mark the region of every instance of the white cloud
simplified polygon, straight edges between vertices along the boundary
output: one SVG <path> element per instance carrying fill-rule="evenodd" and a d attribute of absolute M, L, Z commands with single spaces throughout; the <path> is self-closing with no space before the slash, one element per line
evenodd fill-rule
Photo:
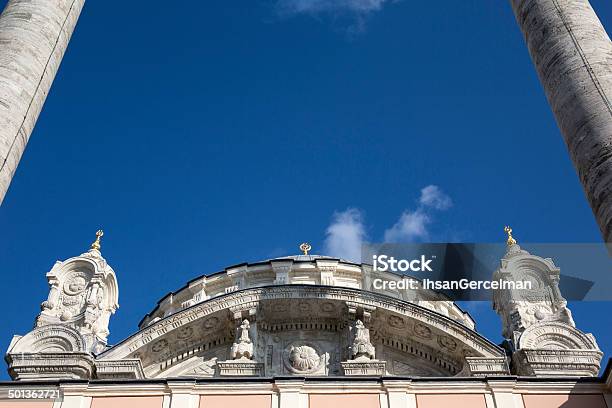
<path fill-rule="evenodd" d="M 361 14 L 369 13 L 370 12 L 380 10 L 387 0 L 278 0 L 276 4 L 277 9 L 282 13 L 289 14 L 296 14 L 305 13 L 316 14 L 324 12 L 351 12 Z"/>
<path fill-rule="evenodd" d="M 406 209 L 395 224 L 384 232 L 384 241 L 392 243 L 407 242 L 422 242 L 431 238 L 430 227 L 434 220 L 435 212 L 449 209 L 453 204 L 451 198 L 442 191 L 438 186 L 428 185 L 421 190 L 417 208 L 413 210 Z M 345 211 L 334 213 L 333 220 L 326 231 L 325 252 L 328 255 L 353 261 L 360 262 L 362 245 L 367 238 L 361 211 L 355 208 L 349 208 Z"/>
<path fill-rule="evenodd" d="M 443 192 L 438 186 L 432 185 L 428 185 L 421 190 L 418 207 L 415 211 L 405 210 L 402 214 L 397 222 L 390 228 L 385 231 L 384 236 L 385 242 L 406 242 L 423 241 L 429 239 L 430 233 L 428 227 L 433 222 L 431 209 L 441 211 L 449 209 L 452 205 L 452 201 L 450 197 Z"/>
<path fill-rule="evenodd" d="M 332 224 L 326 229 L 325 250 L 328 255 L 357 262 L 361 262 L 361 247 L 366 237 L 362 213 L 358 210 L 354 208 L 350 208 L 343 212 L 335 212 Z"/>
<path fill-rule="evenodd" d="M 384 242 L 403 242 L 423 239 L 427 239 L 429 235 L 427 228 L 427 226 L 431 221 L 429 216 L 420 210 L 413 211 L 415 212 L 404 211 L 399 220 L 390 228 L 385 231 L 384 236 Z"/>
<path fill-rule="evenodd" d="M 438 186 L 434 185 L 429 185 L 421 190 L 421 195 L 419 201 L 420 205 L 426 207 L 430 207 L 434 208 L 438 210 L 446 210 L 452 206 L 452 201 L 449 196 L 442 192 L 442 191 Z"/>

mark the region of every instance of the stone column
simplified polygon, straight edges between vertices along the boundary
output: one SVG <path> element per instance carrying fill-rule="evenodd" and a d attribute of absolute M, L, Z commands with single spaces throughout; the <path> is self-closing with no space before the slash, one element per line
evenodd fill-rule
<path fill-rule="evenodd" d="M 580 179 L 605 241 L 612 243 L 612 43 L 595 13 L 587 0 L 510 0 L 518 23 L 523 33 L 532 59 Z"/>
<path fill-rule="evenodd" d="M 81 11 L 85 0 L 10 0 L 0 18 L 0 204 L 1 204 L 15 172 L 56 74 Z"/>

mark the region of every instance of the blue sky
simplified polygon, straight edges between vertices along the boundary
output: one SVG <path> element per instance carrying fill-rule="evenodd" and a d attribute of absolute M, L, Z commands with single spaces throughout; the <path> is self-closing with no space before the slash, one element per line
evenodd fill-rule
<path fill-rule="evenodd" d="M 104 228 L 103 254 L 118 274 L 121 307 L 111 321 L 111 342 L 117 342 L 135 330 L 137 322 L 166 292 L 181 287 L 188 279 L 237 263 L 296 253 L 299 242 L 310 241 L 316 254 L 338 249 L 325 233 L 345 224 L 362 238 L 380 242 L 387 235 L 434 241 L 502 242 L 504 224 L 511 224 L 520 242 L 600 242 L 600 236 L 507 1 L 473 0 L 428 2 L 368 0 L 341 0 L 335 8 L 326 0 L 189 1 L 172 8 L 166 0 L 121 2 L 88 1 L 51 93 L 0 212 L 0 269 L 5 283 L 4 306 L 9 311 L 0 327 L 0 348 L 5 351 L 12 335 L 27 333 L 47 293 L 45 274 L 55 262 L 86 251 L 98 228 Z M 610 303 L 573 304 L 574 317 L 580 329 L 593 332 L 607 355 L 612 351 Z M 468 305 L 482 332 L 496 342 L 501 340 L 500 322 L 487 305 Z M 591 0 L 608 31 L 612 30 L 612 7 L 608 0 Z M 422 188 L 435 185 L 448 206 L 423 205 Z"/>

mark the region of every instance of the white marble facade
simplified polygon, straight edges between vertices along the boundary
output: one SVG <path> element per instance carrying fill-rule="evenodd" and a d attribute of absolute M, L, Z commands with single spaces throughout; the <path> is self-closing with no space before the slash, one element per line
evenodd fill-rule
<path fill-rule="evenodd" d="M 230 267 L 219 273 L 194 279 L 181 289 L 163 298 L 141 322 L 138 331 L 113 347 L 106 344 L 109 318 L 118 307 L 118 291 L 114 272 L 101 255 L 99 237 L 88 252 L 55 265 L 47 275 L 51 291 L 31 333 L 13 338 L 6 357 L 13 379 L 81 378 L 85 379 L 202 378 L 226 376 L 270 377 L 313 376 L 481 377 L 514 374 L 533 376 L 597 376 L 602 354 L 592 336 L 577 329 L 558 288 L 559 271 L 551 260 L 531 255 L 512 242 L 495 275 L 498 279 L 510 279 L 525 275 L 548 282 L 551 288 L 542 298 L 526 300 L 511 292 L 496 292 L 494 307 L 502 318 L 506 347 L 495 344 L 475 331 L 474 321 L 446 297 L 432 291 L 420 291 L 415 299 L 406 299 L 402 292 L 376 293 L 370 290 L 374 274 L 369 266 L 323 256 L 301 255 Z M 400 279 L 399 275 L 385 274 L 385 279 Z"/>

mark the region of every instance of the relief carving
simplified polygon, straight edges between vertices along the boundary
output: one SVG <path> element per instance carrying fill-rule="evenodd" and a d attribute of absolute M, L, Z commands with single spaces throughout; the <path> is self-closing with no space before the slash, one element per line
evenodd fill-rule
<path fill-rule="evenodd" d="M 288 361 L 295 372 L 302 373 L 308 373 L 317 369 L 321 362 L 321 358 L 314 348 L 306 345 L 296 346 L 290 346 Z"/>
<path fill-rule="evenodd" d="M 250 324 L 248 320 L 244 319 L 242 323 L 237 330 L 236 340 L 231 348 L 230 355 L 230 359 L 252 359 L 253 355 L 253 345 L 249 335 Z"/>
<path fill-rule="evenodd" d="M 364 359 L 369 360 L 375 358 L 375 347 L 371 344 L 369 331 L 360 320 L 357 320 L 354 326 L 355 338 L 352 347 L 353 359 Z"/>

